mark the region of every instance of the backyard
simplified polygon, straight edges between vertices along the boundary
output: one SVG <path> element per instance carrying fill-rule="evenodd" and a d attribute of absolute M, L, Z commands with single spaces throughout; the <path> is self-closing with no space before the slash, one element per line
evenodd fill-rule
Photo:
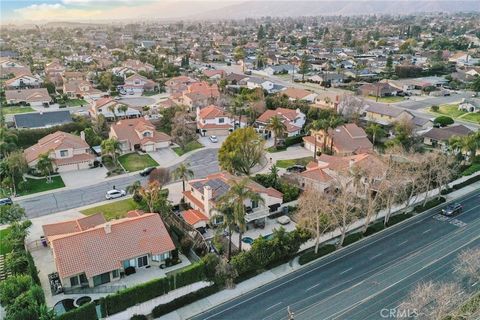
<path fill-rule="evenodd" d="M 196 141 L 192 141 L 187 144 L 183 150 L 181 147 L 173 147 L 172 149 L 178 156 L 182 156 L 183 154 L 187 153 L 196 149 L 202 148 L 203 146 L 201 143 L 195 140 Z"/>
<path fill-rule="evenodd" d="M 433 114 L 438 115 L 448 116 L 455 119 L 458 119 L 471 122 L 478 123 L 480 124 L 480 113 L 469 113 L 458 109 L 458 104 L 449 104 L 447 105 L 442 105 L 437 108 L 439 109 L 435 111 L 432 109 L 433 107 L 428 108 L 427 111 Z"/>
<path fill-rule="evenodd" d="M 6 106 L 1 108 L 4 115 L 11 114 L 18 114 L 23 113 L 34 112 L 35 110 L 29 106 Z"/>
<path fill-rule="evenodd" d="M 36 179 L 27 178 L 21 189 L 21 191 L 17 193 L 21 196 L 47 191 L 60 188 L 65 187 L 65 184 L 60 176 L 53 176 L 50 183 L 47 183 L 46 178 Z"/>
<path fill-rule="evenodd" d="M 137 209 L 137 205 L 132 198 L 127 198 L 129 199 L 125 199 L 118 201 L 113 202 L 103 205 L 94 207 L 80 211 L 83 214 L 89 216 L 98 213 L 103 213 L 104 217 L 108 220 L 117 219 L 125 217 L 128 211 Z"/>
<path fill-rule="evenodd" d="M 276 165 L 277 167 L 282 168 L 287 168 L 294 165 L 301 165 L 306 166 L 309 162 L 313 160 L 313 157 L 310 156 L 308 157 L 294 159 L 284 160 L 277 160 Z"/>
<path fill-rule="evenodd" d="M 137 171 L 142 170 L 148 167 L 155 167 L 159 164 L 154 160 L 147 154 L 129 153 L 119 157 L 118 160 L 125 170 L 129 172 L 133 172 Z"/>

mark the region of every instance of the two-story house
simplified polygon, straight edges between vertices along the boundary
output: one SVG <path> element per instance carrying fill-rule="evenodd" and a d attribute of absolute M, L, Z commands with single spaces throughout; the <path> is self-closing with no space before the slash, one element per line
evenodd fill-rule
<path fill-rule="evenodd" d="M 105 97 L 92 102 L 89 112 L 90 116 L 95 119 L 101 114 L 108 120 L 111 121 L 115 120 L 117 118 L 136 118 L 141 116 L 141 112 L 139 110 L 118 102 L 110 97 Z"/>
<path fill-rule="evenodd" d="M 100 98 L 103 94 L 101 91 L 93 87 L 89 81 L 83 80 L 63 80 L 63 93 L 72 98 L 84 98 L 88 97 L 94 100 Z"/>
<path fill-rule="evenodd" d="M 201 179 L 190 180 L 187 184 L 186 192 L 184 192 L 185 200 L 194 210 L 197 210 L 210 219 L 214 219 L 219 214 L 216 208 L 219 201 L 226 193 L 230 189 L 230 185 L 235 181 L 242 179 L 242 177 L 234 176 L 228 173 L 223 172 L 209 175 L 205 178 Z M 252 222 L 259 219 L 264 219 L 268 216 L 276 212 L 282 203 L 283 199 L 283 194 L 274 188 L 266 188 L 250 179 L 247 187 L 252 191 L 260 195 L 264 203 L 258 203 L 247 199 L 244 204 L 246 208 L 247 213 L 245 217 L 246 222 Z"/>
<path fill-rule="evenodd" d="M 211 135 L 222 136 L 228 135 L 228 134 L 235 129 L 235 121 L 234 117 L 226 113 L 224 109 L 214 105 L 211 105 L 201 109 L 197 109 L 197 118 L 196 116 L 197 127 L 203 136 Z"/>
<path fill-rule="evenodd" d="M 12 89 L 33 88 L 37 88 L 44 82 L 41 78 L 37 76 L 27 75 L 22 74 L 11 79 L 7 80 L 6 80 L 4 84 L 7 89 Z"/>
<path fill-rule="evenodd" d="M 150 121 L 143 118 L 135 118 L 133 119 L 123 119 L 114 124 L 110 128 L 109 137 L 119 141 L 121 150 L 124 153 L 133 152 L 137 150 L 141 150 L 145 152 L 152 152 L 162 148 L 165 148 L 169 146 L 171 142 L 171 137 L 164 133 L 156 131 L 155 126 Z"/>
<path fill-rule="evenodd" d="M 143 269 L 153 267 L 160 267 L 168 258 L 172 258 L 175 246 L 160 216 L 156 213 L 145 213 L 138 211 L 130 211 L 125 218 L 110 221 L 106 221 L 101 213 L 73 220 L 69 220 L 42 226 L 44 235 L 51 250 L 55 267 L 65 291 L 75 288 L 88 287 L 94 287 L 119 280 L 124 276 L 128 269 Z"/>
<path fill-rule="evenodd" d="M 280 117 L 286 128 L 286 135 L 289 137 L 295 136 L 300 134 L 303 127 L 306 121 L 306 115 L 298 109 L 278 108 L 274 110 L 267 110 L 256 120 L 254 125 L 260 133 L 268 134 L 269 132 L 266 128 L 272 118 L 276 116 Z"/>
<path fill-rule="evenodd" d="M 55 171 L 60 172 L 87 169 L 92 166 L 95 158 L 91 151 L 90 147 L 85 141 L 83 131 L 80 137 L 72 134 L 60 131 L 58 131 L 41 138 L 38 143 L 26 149 L 24 153 L 26 159 L 29 167 L 35 167 L 41 154 L 49 154 L 49 156 L 53 161 Z"/>
<path fill-rule="evenodd" d="M 133 74 L 125 79 L 125 82 L 123 86 L 124 90 L 128 92 L 131 92 L 139 94 L 144 92 L 145 91 L 153 91 L 157 85 L 154 81 L 147 78 L 138 74 Z"/>

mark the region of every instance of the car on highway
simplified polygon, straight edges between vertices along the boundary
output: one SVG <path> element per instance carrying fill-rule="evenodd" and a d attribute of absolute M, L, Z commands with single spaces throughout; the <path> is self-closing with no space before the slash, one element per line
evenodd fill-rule
<path fill-rule="evenodd" d="M 108 200 L 115 199 L 121 197 L 126 196 L 126 192 L 125 190 L 121 190 L 113 189 L 106 192 L 105 198 Z"/>
<path fill-rule="evenodd" d="M 0 201 L 0 206 L 11 205 L 13 204 L 13 200 L 12 202 L 11 198 L 7 197 L 8 198 L 1 198 Z"/>
<path fill-rule="evenodd" d="M 147 176 L 156 168 L 154 167 L 148 167 L 146 168 L 141 171 L 140 170 L 140 174 L 139 172 L 140 176 Z"/>
<path fill-rule="evenodd" d="M 209 136 L 209 140 L 213 143 L 218 143 L 218 138 L 216 136 L 212 135 L 213 136 Z"/>
<path fill-rule="evenodd" d="M 447 206 L 447 207 L 443 209 L 442 210 L 442 214 L 446 216 L 452 216 L 461 213 L 463 209 L 463 207 L 461 204 L 457 203 L 453 203 L 448 205 Z"/>

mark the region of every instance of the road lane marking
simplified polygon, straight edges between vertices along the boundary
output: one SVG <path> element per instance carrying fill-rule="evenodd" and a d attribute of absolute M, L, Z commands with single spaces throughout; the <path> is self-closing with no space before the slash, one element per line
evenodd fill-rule
<path fill-rule="evenodd" d="M 344 274 L 349 271 L 353 269 L 354 268 L 351 268 L 347 269 L 341 272 L 340 275 Z"/>
<path fill-rule="evenodd" d="M 371 260 L 372 260 L 382 255 L 381 253 L 379 254 L 378 254 L 368 259 Z"/>
<path fill-rule="evenodd" d="M 283 303 L 281 302 L 279 302 L 267 308 L 266 310 L 269 310 Z"/>
<path fill-rule="evenodd" d="M 423 232 L 421 233 L 424 234 L 425 234 L 431 231 L 431 229 L 428 229 Z"/>
<path fill-rule="evenodd" d="M 471 286 L 473 287 L 477 285 L 479 283 L 477 282 L 473 283 Z"/>
<path fill-rule="evenodd" d="M 317 284 L 312 286 L 306 289 L 306 291 L 308 291 L 320 285 L 320 283 Z"/>
<path fill-rule="evenodd" d="M 404 244 L 408 242 L 408 240 L 406 240 L 404 241 L 399 244 L 398 245 L 398 246 L 402 246 Z"/>

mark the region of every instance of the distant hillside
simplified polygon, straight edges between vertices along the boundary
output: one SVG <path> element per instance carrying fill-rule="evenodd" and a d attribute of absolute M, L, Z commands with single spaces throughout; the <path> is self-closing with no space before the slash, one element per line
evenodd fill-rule
<path fill-rule="evenodd" d="M 232 3 L 230 6 L 187 17 L 194 19 L 225 19 L 239 19 L 247 17 L 257 18 L 267 16 L 277 17 L 300 16 L 343 15 L 395 14 L 429 13 L 436 12 L 445 12 L 449 13 L 458 12 L 463 12 L 480 11 L 480 1 L 470 0 L 451 1 L 441 0 L 383 0 L 377 1 L 373 0 L 341 1 L 325 0 L 327 1 L 249 1 L 241 3 Z"/>

